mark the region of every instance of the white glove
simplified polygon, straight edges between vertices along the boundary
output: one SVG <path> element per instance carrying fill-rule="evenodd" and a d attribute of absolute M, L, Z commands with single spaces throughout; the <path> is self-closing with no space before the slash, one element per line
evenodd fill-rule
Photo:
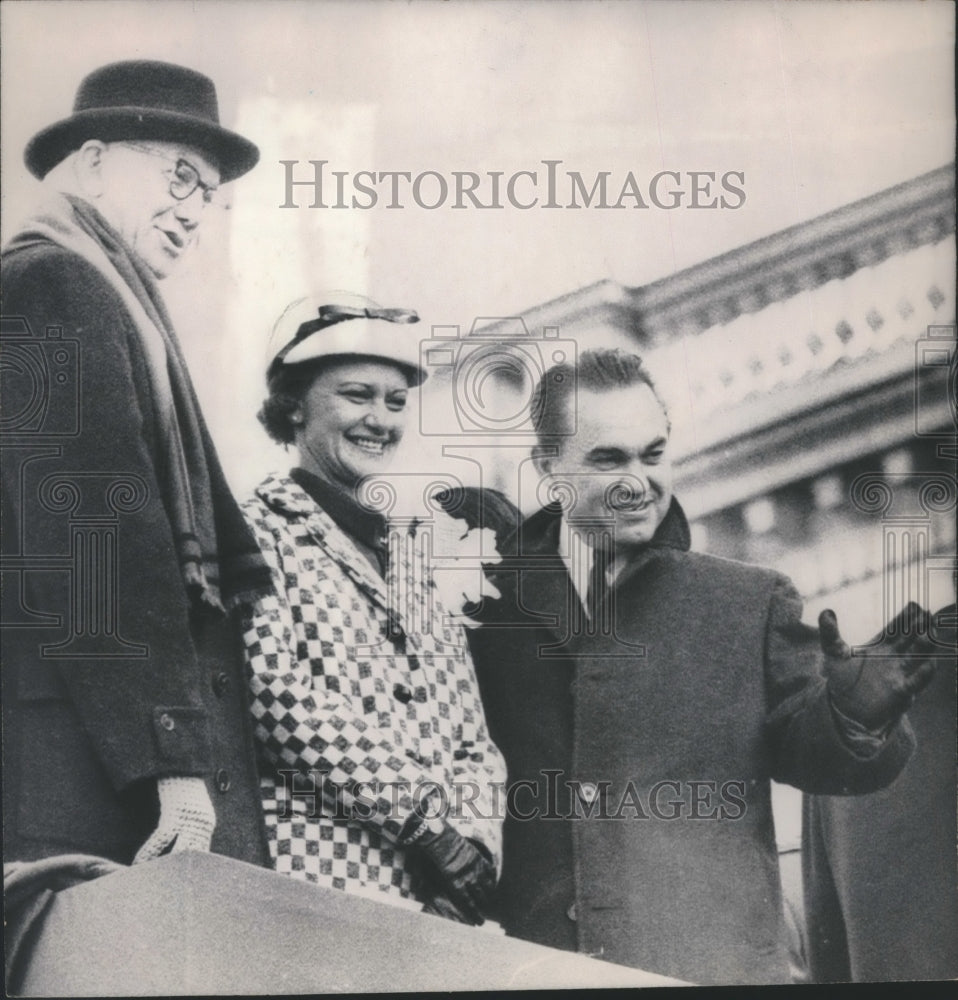
<path fill-rule="evenodd" d="M 216 823 L 215 811 L 203 779 L 198 777 L 167 777 L 156 780 L 160 807 L 160 816 L 157 828 L 140 849 L 134 859 L 134 864 L 152 860 L 166 853 L 174 853 L 185 850 L 209 851 L 212 837 Z"/>

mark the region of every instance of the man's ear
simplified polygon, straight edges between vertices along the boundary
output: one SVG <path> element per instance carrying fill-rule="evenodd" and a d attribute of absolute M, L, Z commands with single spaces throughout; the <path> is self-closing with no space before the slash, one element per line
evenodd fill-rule
<path fill-rule="evenodd" d="M 98 198 L 102 196 L 104 188 L 103 166 L 106 144 L 99 140 L 88 140 L 77 150 L 74 160 L 74 169 L 82 194 L 89 198 Z"/>

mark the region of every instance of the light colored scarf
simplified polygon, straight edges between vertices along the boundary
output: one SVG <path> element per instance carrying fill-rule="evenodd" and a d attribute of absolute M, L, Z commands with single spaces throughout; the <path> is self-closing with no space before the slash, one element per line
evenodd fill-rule
<path fill-rule="evenodd" d="M 262 593 L 268 580 L 268 570 L 228 488 L 204 422 L 176 335 L 151 273 L 89 202 L 69 195 L 56 194 L 33 215 L 4 250 L 5 255 L 37 245 L 54 244 L 80 256 L 99 271 L 121 299 L 132 320 L 145 356 L 158 441 L 156 474 L 170 520 L 184 583 L 193 601 L 222 611 L 221 576 L 229 597 Z"/>

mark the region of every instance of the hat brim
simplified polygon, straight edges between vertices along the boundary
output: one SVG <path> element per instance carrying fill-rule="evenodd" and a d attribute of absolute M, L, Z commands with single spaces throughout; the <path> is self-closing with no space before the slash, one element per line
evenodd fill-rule
<path fill-rule="evenodd" d="M 420 386 L 427 380 L 428 374 L 417 362 L 379 353 L 357 349 L 353 350 L 333 351 L 295 358 L 291 361 L 284 359 L 277 367 L 295 366 L 301 364 L 346 361 L 374 361 L 391 365 L 400 370 L 407 379 L 410 389 Z M 278 365 L 274 360 L 270 367 L 270 373 Z"/>
<path fill-rule="evenodd" d="M 128 139 L 148 139 L 174 142 L 195 147 L 214 161 L 219 168 L 221 182 L 226 183 L 243 175 L 255 166 L 260 156 L 258 147 L 240 135 L 215 124 L 176 112 L 136 107 L 113 107 L 81 111 L 38 132 L 27 145 L 24 155 L 26 166 L 35 177 L 41 179 L 70 153 L 92 138 L 107 142 Z"/>
<path fill-rule="evenodd" d="M 282 365 L 292 365 L 324 359 L 351 358 L 370 359 L 395 365 L 405 373 L 411 386 L 422 385 L 428 374 L 419 362 L 419 346 L 418 337 L 413 343 L 392 331 L 386 331 L 382 320 L 356 318 L 313 333 L 291 347 L 282 358 Z"/>

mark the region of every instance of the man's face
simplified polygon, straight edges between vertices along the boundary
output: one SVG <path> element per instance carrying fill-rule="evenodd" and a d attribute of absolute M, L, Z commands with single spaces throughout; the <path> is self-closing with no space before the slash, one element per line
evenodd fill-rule
<path fill-rule="evenodd" d="M 140 140 L 131 143 L 117 142 L 105 146 L 101 162 L 101 195 L 96 205 L 109 223 L 121 234 L 157 279 L 166 277 L 195 241 L 209 194 L 219 184 L 219 171 L 202 153 L 190 147 L 168 142 Z M 183 191 L 197 174 L 200 183 L 192 193 L 183 198 L 176 198 L 170 189 Z"/>
<path fill-rule="evenodd" d="M 569 405 L 576 405 L 576 434 L 561 439 L 559 456 L 537 460 L 539 470 L 560 480 L 569 475 L 577 495 L 577 502 L 571 516 L 575 519 L 606 519 L 613 514 L 615 546 L 620 553 L 648 543 L 665 516 L 672 498 L 672 474 L 669 450 L 669 424 L 662 406 L 649 386 L 639 385 L 597 392 L 581 389 Z M 622 490 L 614 489 L 617 482 L 622 482 Z"/>

